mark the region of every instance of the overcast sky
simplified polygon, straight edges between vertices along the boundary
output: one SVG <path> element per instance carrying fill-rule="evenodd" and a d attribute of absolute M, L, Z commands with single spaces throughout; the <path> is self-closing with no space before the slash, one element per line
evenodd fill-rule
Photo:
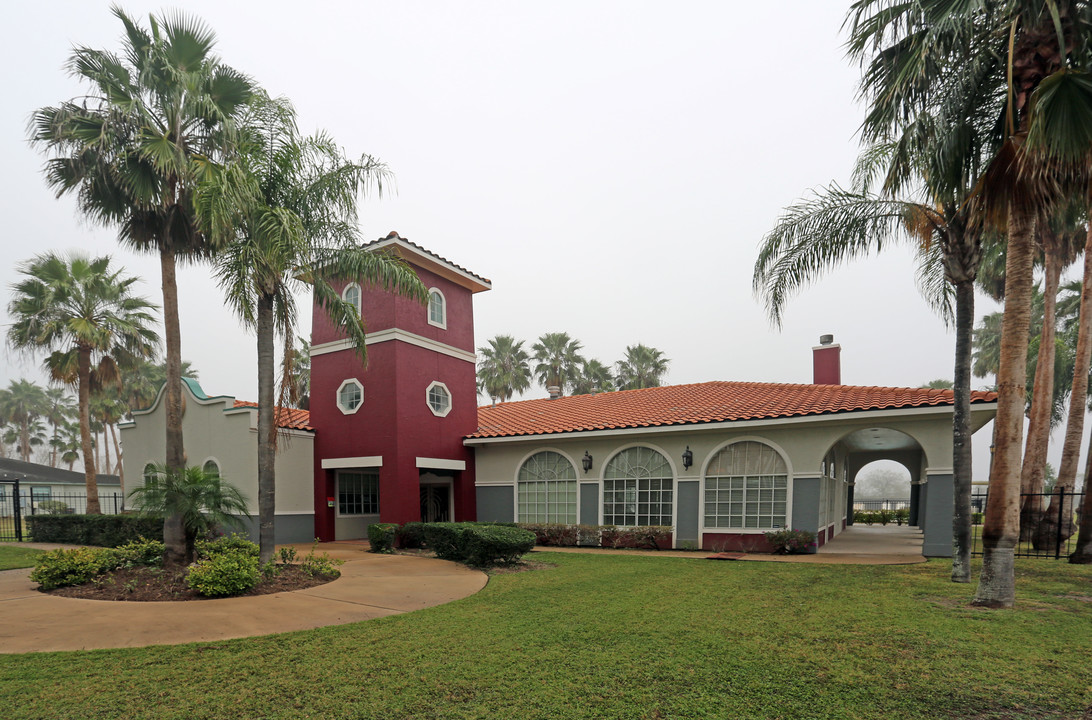
<path fill-rule="evenodd" d="M 848 184 L 862 112 L 854 97 L 859 71 L 844 57 L 842 25 L 849 0 L 793 0 L 777 3 L 703 2 L 277 2 L 251 3 L 193 1 L 184 8 L 216 30 L 220 58 L 296 105 L 304 131 L 328 130 L 351 156 L 367 152 L 387 162 L 397 177 L 397 190 L 361 205 L 361 233 L 369 241 L 393 231 L 493 281 L 493 290 L 476 297 L 476 344 L 503 332 L 531 342 L 544 332 L 565 331 L 584 343 L 585 355 L 610 365 L 636 342 L 654 346 L 670 357 L 669 384 L 724 380 L 811 382 L 811 347 L 827 332 L 842 345 L 844 384 L 914 386 L 952 374 L 954 337 L 917 294 L 910 252 L 897 250 L 832 273 L 790 303 L 781 330 L 772 328 L 750 288 L 756 248 L 785 206 L 833 180 Z M 109 253 L 131 273 L 145 278 L 144 294 L 160 304 L 158 259 L 121 249 L 113 229 L 87 226 L 68 199 L 56 200 L 42 180 L 43 159 L 25 140 L 30 112 L 77 96 L 84 89 L 62 68 L 74 45 L 118 50 L 122 27 L 100 0 L 53 0 L 7 7 L 9 34 L 1 48 L 5 88 L 0 141 L 4 310 L 18 261 L 47 250 Z M 196 365 L 206 392 L 256 398 L 254 341 L 225 307 L 206 266 L 179 272 L 183 357 Z M 0 385 L 20 376 L 40 377 L 40 359 L 0 354 Z M 131 0 L 121 6 L 142 20 L 170 5 Z M 976 479 L 984 479 L 988 431 L 976 434 Z M 980 314 L 996 308 L 980 298 Z"/>

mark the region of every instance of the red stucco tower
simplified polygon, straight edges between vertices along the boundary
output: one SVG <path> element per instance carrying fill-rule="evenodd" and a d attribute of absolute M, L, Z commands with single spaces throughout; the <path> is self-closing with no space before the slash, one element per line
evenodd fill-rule
<path fill-rule="evenodd" d="M 370 250 L 395 253 L 410 265 L 430 291 L 428 306 L 346 279 L 335 287 L 347 301 L 359 302 L 368 336 L 366 369 L 344 335 L 333 328 L 322 307 L 313 307 L 311 366 L 310 422 L 316 431 L 314 450 L 315 533 L 322 541 L 366 536 L 366 525 L 376 522 L 471 520 L 475 518 L 474 457 L 461 441 L 478 428 L 473 309 L 473 294 L 491 289 L 489 281 L 393 233 L 367 246 Z"/>

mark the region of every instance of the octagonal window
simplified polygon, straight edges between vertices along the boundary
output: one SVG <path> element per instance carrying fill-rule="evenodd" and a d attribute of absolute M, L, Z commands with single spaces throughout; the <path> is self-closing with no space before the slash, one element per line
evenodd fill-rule
<path fill-rule="evenodd" d="M 426 395 L 427 403 L 431 411 L 436 415 L 442 417 L 446 416 L 451 411 L 451 397 L 450 392 L 444 383 L 434 382 L 428 386 Z"/>
<path fill-rule="evenodd" d="M 355 414 L 362 404 L 364 395 L 362 385 L 355 379 L 348 379 L 342 383 L 337 392 L 337 405 L 344 414 Z"/>

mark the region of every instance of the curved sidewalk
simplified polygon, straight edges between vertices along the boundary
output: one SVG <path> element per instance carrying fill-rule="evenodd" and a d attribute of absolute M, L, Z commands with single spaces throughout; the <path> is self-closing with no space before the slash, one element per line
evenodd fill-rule
<path fill-rule="evenodd" d="M 29 579 L 30 569 L 0 571 L 0 611 L 5 619 L 0 625 L 0 653 L 18 653 L 168 645 L 264 635 L 356 622 L 439 605 L 474 594 L 487 584 L 486 574 L 447 561 L 411 556 L 364 553 L 366 545 L 330 543 L 319 546 L 319 552 L 345 560 L 339 580 L 304 590 L 257 596 L 181 602 L 116 602 L 67 598 L 40 593 Z M 309 551 L 309 546 L 298 546 L 301 555 Z"/>

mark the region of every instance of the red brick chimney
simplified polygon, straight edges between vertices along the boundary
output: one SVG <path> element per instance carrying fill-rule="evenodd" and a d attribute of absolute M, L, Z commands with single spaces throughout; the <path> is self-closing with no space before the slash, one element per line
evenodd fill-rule
<path fill-rule="evenodd" d="M 813 383 L 819 385 L 841 385 L 840 364 L 840 345 L 833 343 L 834 338 L 832 334 L 821 335 L 818 346 L 813 347 Z"/>

